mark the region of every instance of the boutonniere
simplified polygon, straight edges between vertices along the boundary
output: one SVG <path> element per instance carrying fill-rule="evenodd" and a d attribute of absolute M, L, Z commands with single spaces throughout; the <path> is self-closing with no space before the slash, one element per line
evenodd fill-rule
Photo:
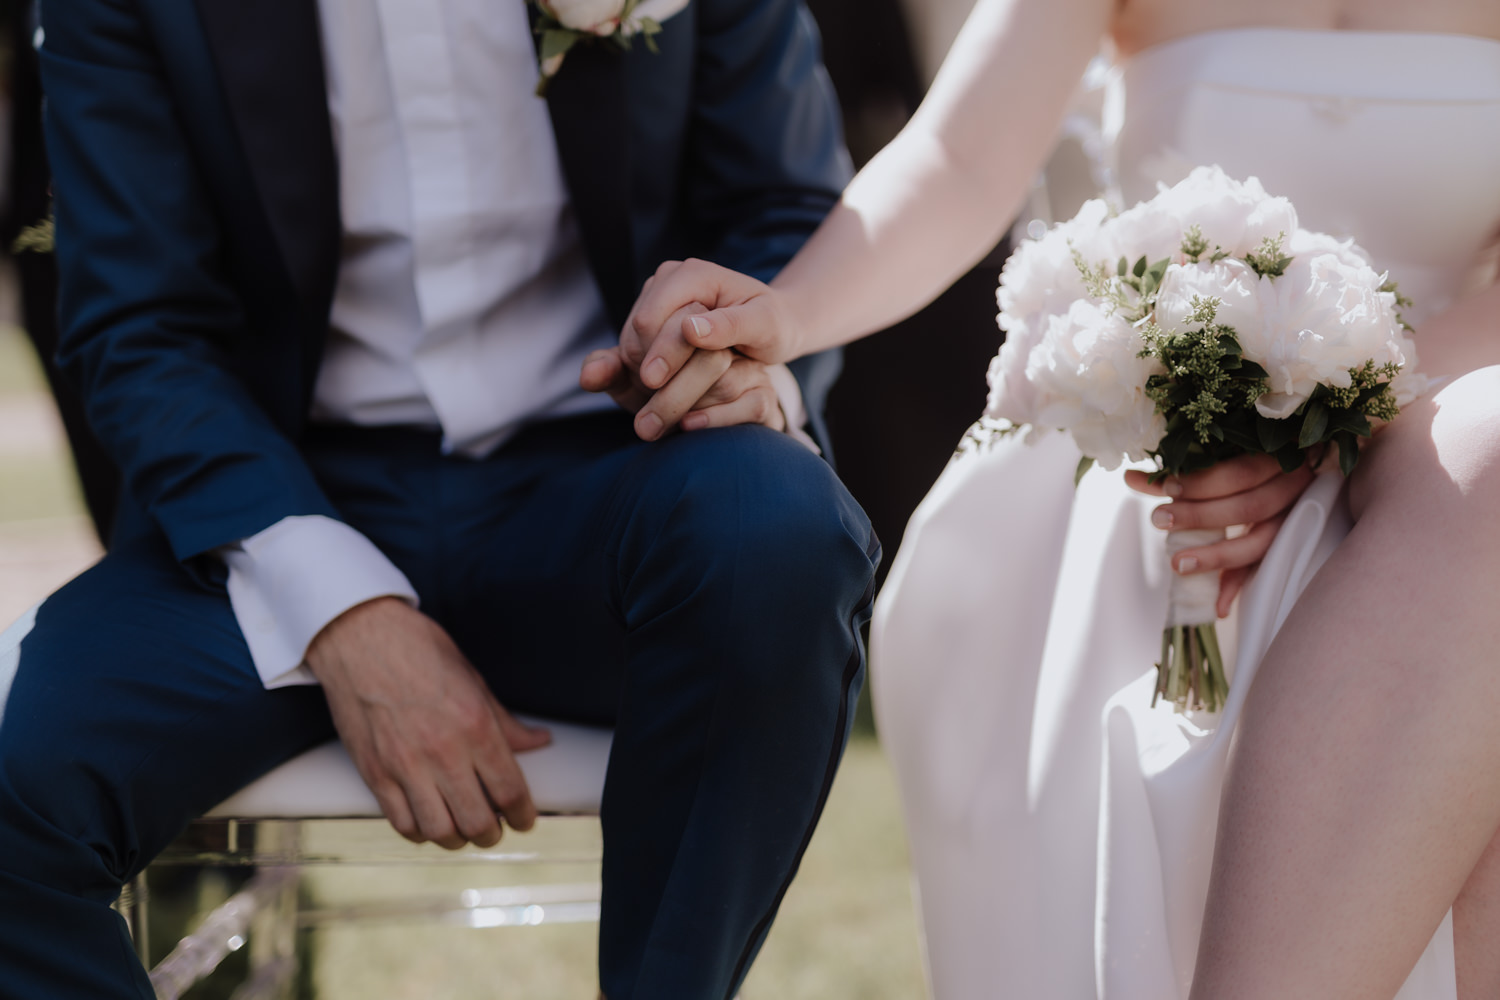
<path fill-rule="evenodd" d="M 544 97 L 548 84 L 559 71 L 568 52 L 580 42 L 600 40 L 608 41 L 628 51 L 637 39 L 641 39 L 650 51 L 658 52 L 655 36 L 661 32 L 661 23 L 684 9 L 691 0 L 531 0 L 539 13 L 533 26 L 539 40 L 538 53 L 541 73 L 536 93 Z"/>

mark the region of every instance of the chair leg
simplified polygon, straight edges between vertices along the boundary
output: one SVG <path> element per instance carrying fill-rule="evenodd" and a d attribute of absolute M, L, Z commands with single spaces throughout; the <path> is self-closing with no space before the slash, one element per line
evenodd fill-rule
<path fill-rule="evenodd" d="M 149 968 L 150 954 L 149 923 L 149 890 L 146 875 L 144 871 L 122 887 L 121 895 L 113 906 L 125 920 L 137 955 L 142 964 Z"/>
<path fill-rule="evenodd" d="M 295 868 L 282 869 L 284 876 L 268 896 L 264 904 L 255 914 L 250 927 L 250 973 L 248 981 L 234 994 L 233 1000 L 293 1000 L 298 968 L 296 948 L 299 908 L 300 870 Z"/>
<path fill-rule="evenodd" d="M 166 958 L 151 971 L 150 978 L 159 1000 L 176 1000 L 191 987 L 213 972 L 228 955 L 244 946 L 253 926 L 264 911 L 277 909 L 289 892 L 295 902 L 299 872 L 295 867 L 262 869 L 237 893 L 206 917 L 191 935 L 181 940 Z M 287 989 L 296 979 L 295 952 L 288 962 L 267 962 L 259 969 L 260 981 L 247 983 L 234 995 L 244 1000 L 253 996 L 279 999 L 287 994 L 257 992 L 284 982 Z M 243 992 L 254 985 L 256 992 Z"/>

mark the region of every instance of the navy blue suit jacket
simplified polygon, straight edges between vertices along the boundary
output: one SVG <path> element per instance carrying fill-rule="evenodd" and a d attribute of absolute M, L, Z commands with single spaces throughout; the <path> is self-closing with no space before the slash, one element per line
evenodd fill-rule
<path fill-rule="evenodd" d="M 299 454 L 298 445 L 321 357 L 339 260 L 338 172 L 329 124 L 316 0 L 43 0 L 42 74 L 47 100 L 47 137 L 54 173 L 60 277 L 60 365 L 83 395 L 91 424 L 123 473 L 128 501 L 121 535 L 158 527 L 184 562 L 294 515 L 338 516 Z M 850 173 L 831 88 L 821 64 L 815 28 L 799 0 L 695 0 L 658 36 L 660 54 L 594 44 L 572 52 L 548 96 L 561 159 L 592 266 L 614 322 L 622 324 L 643 282 L 662 260 L 696 255 L 768 279 L 791 257 L 835 202 Z M 821 406 L 839 365 L 833 355 L 805 359 L 795 369 L 822 437 Z"/>

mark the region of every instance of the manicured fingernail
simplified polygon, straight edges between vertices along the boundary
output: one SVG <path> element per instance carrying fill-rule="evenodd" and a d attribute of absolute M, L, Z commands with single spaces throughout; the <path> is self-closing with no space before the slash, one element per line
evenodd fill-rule
<path fill-rule="evenodd" d="M 691 316 L 689 322 L 697 339 L 704 339 L 708 337 L 711 329 L 710 325 L 707 320 L 700 316 Z"/>
<path fill-rule="evenodd" d="M 1173 498 L 1180 497 L 1184 491 L 1181 482 L 1175 478 L 1170 477 L 1163 481 L 1163 491 L 1166 496 Z"/>
<path fill-rule="evenodd" d="M 664 425 L 661 419 L 654 414 L 646 414 L 640 419 L 638 429 L 641 436 L 647 440 L 655 440 L 661 433 Z"/>
<path fill-rule="evenodd" d="M 1174 518 L 1173 514 L 1165 507 L 1158 507 L 1151 513 L 1151 520 L 1154 526 L 1163 529 L 1169 529 L 1173 526 Z"/>
<path fill-rule="evenodd" d="M 1177 572 L 1184 575 L 1192 573 L 1198 569 L 1199 561 L 1196 557 L 1184 556 L 1178 560 L 1177 567 Z"/>
<path fill-rule="evenodd" d="M 682 428 L 687 431 L 693 431 L 700 430 L 708 426 L 709 420 L 706 414 L 698 413 L 694 413 L 686 416 L 682 419 L 681 424 Z"/>
<path fill-rule="evenodd" d="M 664 359 L 658 358 L 651 361 L 643 371 L 645 381 L 653 387 L 659 387 L 666 379 L 669 372 L 669 365 Z"/>

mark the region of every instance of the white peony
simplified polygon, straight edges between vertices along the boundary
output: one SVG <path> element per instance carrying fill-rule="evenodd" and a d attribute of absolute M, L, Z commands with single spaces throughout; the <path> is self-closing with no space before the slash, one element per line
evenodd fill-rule
<path fill-rule="evenodd" d="M 996 420 L 1007 420 L 1016 425 L 1034 424 L 1036 413 L 1036 389 L 1026 379 L 1026 368 L 1033 343 L 1024 344 L 1018 339 L 1008 338 L 991 361 L 987 373 L 988 394 L 985 416 Z"/>
<path fill-rule="evenodd" d="M 1235 328 L 1258 328 L 1263 325 L 1264 304 L 1260 277 L 1247 265 L 1239 260 L 1228 258 L 1217 262 L 1204 261 L 1197 264 L 1174 264 L 1168 268 L 1157 299 L 1155 321 L 1166 332 L 1180 332 L 1194 327 L 1190 320 L 1199 300 L 1218 299 L 1215 322 Z"/>
<path fill-rule="evenodd" d="M 1285 254 L 1295 257 L 1315 256 L 1322 254 L 1333 254 L 1349 267 L 1371 266 L 1372 262 L 1368 254 L 1351 239 L 1340 240 L 1328 234 L 1299 229 L 1290 235 L 1285 246 Z"/>
<path fill-rule="evenodd" d="M 1392 396 L 1397 406 L 1403 408 L 1412 402 L 1428 393 L 1433 387 L 1432 379 L 1418 371 L 1419 361 L 1415 342 L 1409 334 L 1403 331 L 1398 340 L 1400 351 L 1404 359 L 1404 368 L 1391 382 Z"/>
<path fill-rule="evenodd" d="M 1040 239 L 1022 241 L 1003 267 L 997 297 L 1000 313 L 999 324 L 1008 334 L 1026 336 L 1049 316 L 1065 312 L 1074 300 L 1086 296 L 1083 280 L 1074 260 L 1075 248 L 1090 260 L 1096 253 L 1094 246 L 1102 223 L 1108 218 L 1109 210 L 1104 202 L 1098 199 L 1087 202 L 1073 219 L 1052 228 Z"/>
<path fill-rule="evenodd" d="M 1319 383 L 1342 388 L 1352 384 L 1348 371 L 1372 360 L 1378 366 L 1406 361 L 1402 348 L 1403 331 L 1395 314 L 1395 294 L 1380 291 L 1385 279 L 1366 264 L 1353 266 L 1338 254 L 1306 254 L 1295 259 L 1282 277 L 1262 279 L 1266 302 L 1263 325 L 1259 331 L 1241 332 L 1240 342 L 1247 358 L 1265 366 L 1271 391 L 1256 406 L 1267 417 L 1288 416 L 1304 403 Z"/>
<path fill-rule="evenodd" d="M 999 325 L 1007 337 L 989 370 L 990 392 L 986 415 L 1020 424 L 1035 422 L 1035 391 L 1026 378 L 1027 359 L 1053 316 L 1066 312 L 1075 301 L 1088 296 L 1073 256 L 1074 248 L 1090 255 L 1101 224 L 1110 212 L 1103 200 L 1088 201 L 1074 219 L 1050 229 L 1041 239 L 1022 241 L 1004 265 L 997 295 Z"/>
<path fill-rule="evenodd" d="M 1132 265 L 1142 256 L 1152 263 L 1165 258 L 1181 260 L 1181 244 L 1195 225 L 1213 252 L 1216 247 L 1238 257 L 1257 250 L 1265 239 L 1291 235 L 1297 231 L 1297 215 L 1288 199 L 1269 196 L 1255 177 L 1240 183 L 1217 166 L 1196 168 L 1186 179 L 1106 222 L 1097 241 L 1098 259 L 1090 258 L 1092 263 L 1105 263 L 1112 267 L 1123 256 Z"/>
<path fill-rule="evenodd" d="M 609 36 L 618 29 L 627 0 L 539 0 L 541 8 L 566 28 L 602 36 Z"/>
<path fill-rule="evenodd" d="M 1409 355 L 1409 343 L 1395 315 L 1395 295 L 1380 290 L 1384 281 L 1352 246 L 1325 238 L 1335 252 L 1309 252 L 1295 258 L 1281 277 L 1261 277 L 1239 260 L 1170 267 L 1157 303 L 1157 322 L 1166 330 L 1186 329 L 1195 298 L 1221 300 L 1214 321 L 1233 328 L 1246 358 L 1266 368 L 1270 391 L 1257 402 L 1258 411 L 1271 419 L 1291 416 L 1320 384 L 1343 388 L 1351 384 L 1349 371 L 1373 360 L 1376 365 L 1415 363 Z M 1409 379 L 1402 389 L 1410 393 L 1418 383 Z M 1299 238 L 1301 245 L 1310 247 L 1319 241 Z"/>
<path fill-rule="evenodd" d="M 1256 177 L 1241 182 L 1233 179 L 1217 166 L 1197 168 L 1183 181 L 1152 199 L 1178 220 L 1184 234 L 1194 225 L 1198 226 L 1211 249 L 1218 246 L 1232 255 L 1240 256 L 1255 251 L 1266 238 L 1291 237 L 1298 228 L 1297 214 L 1288 199 L 1269 196 Z"/>
<path fill-rule="evenodd" d="M 1155 360 L 1138 356 L 1145 345 L 1138 331 L 1118 316 L 1089 301 L 1079 299 L 1064 314 L 1051 317 L 1042 338 L 1029 355 L 1024 375 L 1035 391 L 1036 425 L 1068 431 L 1085 455 L 1112 471 L 1127 457 L 1139 461 L 1158 446 L 1166 430 L 1165 422 L 1143 390 L 1149 376 L 1162 370 Z"/>
<path fill-rule="evenodd" d="M 665 21 L 685 8 L 690 0 L 641 0 L 630 9 L 628 18 L 624 15 L 630 0 L 538 0 L 542 9 L 565 27 L 578 31 L 607 37 L 619 31 L 626 35 L 632 35 L 639 31 L 643 20 Z"/>
<path fill-rule="evenodd" d="M 1184 222 L 1173 213 L 1163 211 L 1158 199 L 1140 203 L 1111 219 L 1103 226 L 1096 245 L 1100 259 L 1091 262 L 1096 264 L 1103 263 L 1113 272 L 1117 261 L 1123 257 L 1130 266 L 1143 256 L 1151 264 L 1165 258 L 1178 259 L 1185 232 Z"/>
<path fill-rule="evenodd" d="M 1332 254 L 1350 268 L 1368 268 L 1373 272 L 1372 262 L 1368 254 L 1351 239 L 1340 240 L 1326 234 L 1300 230 L 1288 241 L 1287 254 L 1301 256 Z M 1427 392 L 1430 386 L 1430 379 L 1418 372 L 1419 362 L 1415 343 L 1409 332 L 1398 325 L 1394 333 L 1395 349 L 1403 360 L 1402 372 L 1391 381 L 1393 399 L 1399 407 L 1404 407 Z M 1394 295 L 1388 301 L 1394 316 Z"/>

